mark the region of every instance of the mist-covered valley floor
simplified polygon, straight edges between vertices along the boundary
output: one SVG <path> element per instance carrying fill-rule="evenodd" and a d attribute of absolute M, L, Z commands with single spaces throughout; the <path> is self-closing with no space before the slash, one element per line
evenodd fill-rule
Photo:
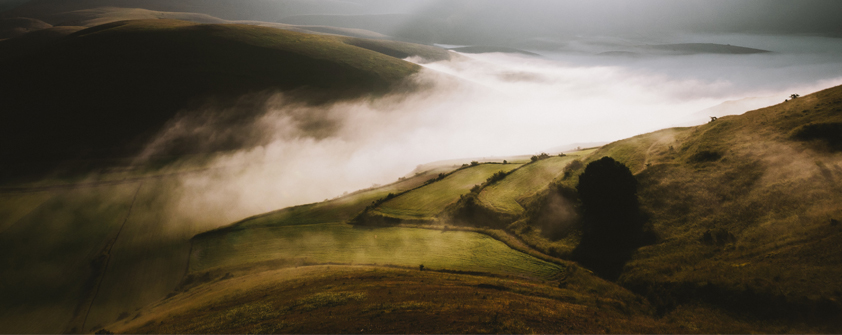
<path fill-rule="evenodd" d="M 459 1 L 446 24 L 436 18 L 448 5 L 420 0 L 397 4 L 274 1 L 255 2 L 256 14 L 185 2 L 123 1 L 104 8 L 97 0 L 83 3 L 31 0 L 0 13 L 0 107 L 0 173 L 0 333 L 520 333 L 784 333 L 836 333 L 842 330 L 839 275 L 842 208 L 840 139 L 842 119 L 842 42 L 815 11 L 780 6 L 812 25 L 758 23 L 722 32 L 698 21 L 665 21 L 650 28 L 609 9 L 586 14 L 618 18 L 615 26 L 552 23 L 537 29 L 523 17 L 545 18 L 538 1 L 512 11 L 511 26 L 502 30 L 485 22 L 507 12 L 505 0 L 483 8 Z M 776 1 L 756 1 L 744 8 L 717 2 L 709 6 L 691 1 L 683 6 L 748 15 Z M 607 185 L 596 198 L 588 196 L 588 180 Z M 584 6 L 573 2 L 546 6 L 549 12 Z M 667 6 L 664 10 L 678 16 L 685 10 Z"/>

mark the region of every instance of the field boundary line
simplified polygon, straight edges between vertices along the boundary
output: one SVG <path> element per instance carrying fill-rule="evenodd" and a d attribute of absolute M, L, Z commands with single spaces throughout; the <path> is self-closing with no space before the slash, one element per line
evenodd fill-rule
<path fill-rule="evenodd" d="M 99 289 L 107 274 L 107 272 L 111 259 L 111 254 L 114 246 L 119 238 L 124 227 L 130 217 L 139 192 L 143 185 L 143 181 L 141 181 L 138 186 L 133 196 L 132 201 L 125 217 L 114 239 L 111 241 L 106 250 L 106 257 L 105 264 L 100 277 L 96 284 L 91 301 L 87 309 L 82 324 L 81 332 L 85 332 L 85 326 L 91 309 L 97 298 Z"/>

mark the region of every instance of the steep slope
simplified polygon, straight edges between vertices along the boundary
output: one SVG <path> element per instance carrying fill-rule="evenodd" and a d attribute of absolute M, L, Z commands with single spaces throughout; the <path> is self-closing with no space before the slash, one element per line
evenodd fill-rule
<path fill-rule="evenodd" d="M 739 116 L 726 116 L 702 126 L 662 130 L 606 145 L 594 154 L 591 160 L 609 156 L 628 165 L 638 180 L 640 201 L 659 237 L 655 244 L 640 248 L 623 270 L 619 283 L 647 296 L 665 312 L 686 304 L 711 304 L 742 317 L 778 318 L 782 322 L 806 322 L 824 327 L 824 331 L 838 331 L 842 285 L 837 279 L 842 273 L 842 257 L 835 248 L 842 242 L 842 227 L 838 223 L 842 216 L 842 187 L 842 155 L 839 150 L 839 130 L 842 123 L 842 87 L 835 87 L 770 107 L 748 112 Z"/>
<path fill-rule="evenodd" d="M 340 37 L 311 35 L 263 27 L 240 25 L 203 25 L 182 21 L 152 20 L 116 22 L 80 31 L 35 50 L 0 63 L 0 89 L 5 93 L 0 100 L 0 109 L 4 110 L 0 124 L 0 150 L 3 154 L 4 165 L 36 160 L 46 161 L 70 158 L 110 157 L 135 153 L 145 140 L 180 110 L 214 97 L 219 104 L 250 92 L 296 90 L 296 96 L 313 103 L 385 93 L 419 69 L 417 65 L 345 43 Z"/>

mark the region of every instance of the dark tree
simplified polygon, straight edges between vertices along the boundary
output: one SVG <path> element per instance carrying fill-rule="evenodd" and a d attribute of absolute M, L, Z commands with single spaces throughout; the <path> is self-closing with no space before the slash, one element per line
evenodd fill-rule
<path fill-rule="evenodd" d="M 585 234 L 600 238 L 614 239 L 635 231 L 639 231 L 639 206 L 637 198 L 637 182 L 628 167 L 609 157 L 605 157 L 587 165 L 584 172 L 580 175 L 577 190 L 582 203 L 586 228 Z"/>
<path fill-rule="evenodd" d="M 643 220 L 637 197 L 637 181 L 629 169 L 623 164 L 609 157 L 604 157 L 589 164 L 580 176 L 577 190 L 582 206 L 584 222 L 582 240 L 574 255 L 582 264 L 593 269 L 600 275 L 610 278 L 616 278 L 633 250 L 641 244 Z"/>

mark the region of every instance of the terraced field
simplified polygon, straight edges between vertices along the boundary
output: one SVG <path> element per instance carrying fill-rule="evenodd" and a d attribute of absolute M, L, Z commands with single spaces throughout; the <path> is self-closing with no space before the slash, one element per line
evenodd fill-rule
<path fill-rule="evenodd" d="M 509 172 L 522 164 L 481 164 L 457 171 L 442 180 L 401 195 L 384 203 L 373 211 L 376 214 L 404 219 L 431 219 L 441 212 L 450 204 L 457 201 L 461 195 L 468 193 L 473 186 L 481 184 L 489 177 L 499 171 Z"/>
<path fill-rule="evenodd" d="M 479 200 L 485 205 L 499 212 L 516 215 L 521 213 L 525 210 L 520 204 L 521 200 L 539 191 L 562 173 L 564 167 L 575 159 L 587 156 L 596 150 L 594 149 L 575 152 L 564 157 L 552 157 L 526 165 L 514 171 L 502 180 L 486 187 L 479 193 Z"/>
<path fill-rule="evenodd" d="M 436 230 L 398 227 L 362 228 L 340 223 L 287 226 L 239 230 L 221 234 L 205 234 L 194 238 L 190 264 L 190 273 L 241 267 L 262 262 L 317 263 L 370 264 L 417 267 L 422 264 L 429 269 L 440 269 L 483 272 L 551 280 L 565 270 L 562 266 L 543 261 L 510 248 L 503 243 L 485 235 L 473 232 Z"/>
<path fill-rule="evenodd" d="M 357 214 L 374 201 L 386 196 L 390 193 L 396 194 L 421 186 L 428 180 L 436 177 L 440 173 L 448 173 L 454 169 L 451 167 L 439 167 L 418 174 L 395 183 L 378 188 L 356 192 L 340 198 L 324 202 L 291 207 L 247 219 L 237 223 L 225 229 L 236 229 L 267 226 L 313 224 L 345 221 Z"/>

